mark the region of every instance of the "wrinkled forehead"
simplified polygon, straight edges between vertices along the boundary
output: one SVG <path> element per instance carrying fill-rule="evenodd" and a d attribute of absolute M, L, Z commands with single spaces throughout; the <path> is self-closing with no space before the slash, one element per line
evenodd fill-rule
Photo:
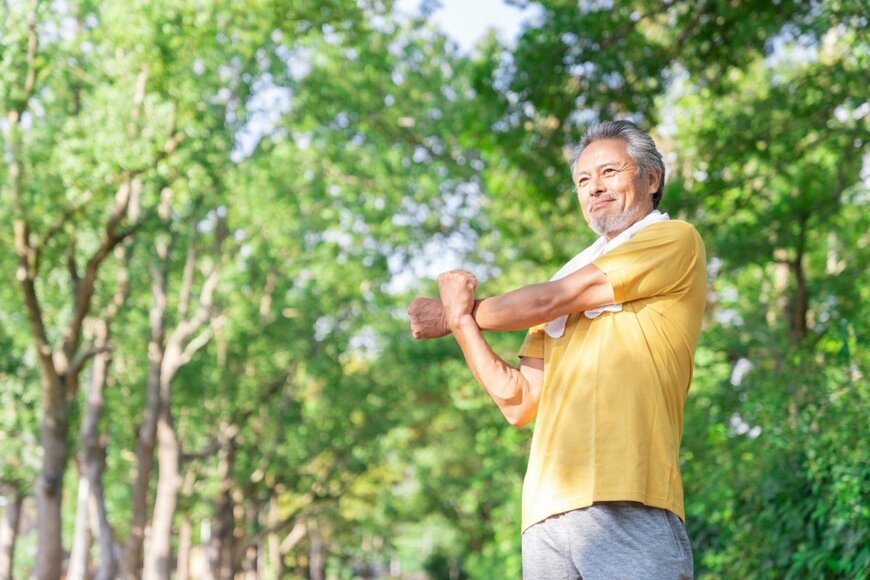
<path fill-rule="evenodd" d="M 575 174 L 588 173 L 604 166 L 609 165 L 616 165 L 635 164 L 628 152 L 628 146 L 627 142 L 621 139 L 603 139 L 589 144 L 583 151 L 577 160 L 575 167 Z"/>

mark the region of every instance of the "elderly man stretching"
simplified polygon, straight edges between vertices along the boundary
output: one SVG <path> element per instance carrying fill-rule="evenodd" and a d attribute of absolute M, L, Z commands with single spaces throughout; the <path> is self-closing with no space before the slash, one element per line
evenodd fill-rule
<path fill-rule="evenodd" d="M 692 577 L 692 554 L 683 522 L 685 517 L 679 463 L 683 408 L 692 377 L 693 356 L 700 331 L 706 291 L 705 252 L 702 240 L 691 224 L 674 220 L 656 210 L 663 193 L 664 163 L 651 137 L 629 121 L 615 121 L 595 126 L 582 138 L 570 165 L 585 221 L 601 238 L 566 264 L 549 282 L 531 285 L 494 297 L 474 301 L 476 279 L 466 271 L 450 271 L 437 278 L 441 300 L 417 298 L 408 309 L 415 338 L 434 338 L 453 333 L 474 376 L 512 425 L 520 426 L 536 419 L 523 491 L 523 574 L 528 579 L 671 579 Z M 520 364 L 513 368 L 493 352 L 480 330 L 512 330 L 530 329 L 520 352 Z"/>

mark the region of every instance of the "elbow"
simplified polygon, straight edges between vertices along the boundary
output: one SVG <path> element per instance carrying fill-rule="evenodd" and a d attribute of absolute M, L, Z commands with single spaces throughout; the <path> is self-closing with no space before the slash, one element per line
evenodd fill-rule
<path fill-rule="evenodd" d="M 514 427 L 522 427 L 532 421 L 537 414 L 538 400 L 537 390 L 532 388 L 527 379 L 522 372 L 502 364 L 496 368 L 502 375 L 485 389 L 496 404 L 507 422 Z"/>
<path fill-rule="evenodd" d="M 521 429 L 533 421 L 531 418 L 522 417 L 524 418 L 512 421 L 509 420 L 508 423 L 512 427 L 516 427 L 517 429 Z"/>
<path fill-rule="evenodd" d="M 520 428 L 529 424 L 533 420 L 534 415 L 522 409 L 515 409 L 504 409 L 503 414 L 506 420 L 512 427 Z"/>

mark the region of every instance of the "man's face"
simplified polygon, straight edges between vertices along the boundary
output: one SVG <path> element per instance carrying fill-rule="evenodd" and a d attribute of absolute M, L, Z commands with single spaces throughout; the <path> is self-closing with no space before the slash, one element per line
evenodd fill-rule
<path fill-rule="evenodd" d="M 585 148 L 575 165 L 575 184 L 584 217 L 593 230 L 609 239 L 617 235 L 652 211 L 652 195 L 657 190 L 659 177 L 657 171 L 649 171 L 645 177 L 627 152 L 627 143 L 621 139 L 608 139 L 593 142 Z"/>

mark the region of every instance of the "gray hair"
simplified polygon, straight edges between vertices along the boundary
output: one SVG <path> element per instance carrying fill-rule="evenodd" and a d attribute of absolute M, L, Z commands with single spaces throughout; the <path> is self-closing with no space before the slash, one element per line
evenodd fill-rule
<path fill-rule="evenodd" d="M 657 209 L 663 195 L 665 172 L 665 168 L 661 153 L 658 150 L 655 143 L 648 133 L 629 120 L 619 120 L 617 121 L 607 121 L 589 128 L 573 152 L 570 163 L 572 179 L 576 185 L 576 163 L 587 146 L 596 141 L 608 139 L 621 139 L 627 143 L 627 153 L 637 165 L 642 176 L 647 175 L 650 170 L 656 170 L 660 172 L 660 179 L 658 188 L 652 197 L 654 209 Z"/>

